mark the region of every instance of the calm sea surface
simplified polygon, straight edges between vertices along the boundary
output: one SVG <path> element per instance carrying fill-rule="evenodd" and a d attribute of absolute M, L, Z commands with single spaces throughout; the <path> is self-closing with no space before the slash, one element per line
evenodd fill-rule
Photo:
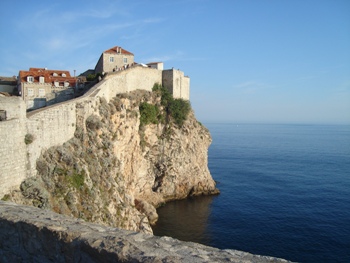
<path fill-rule="evenodd" d="M 155 234 L 170 236 L 187 241 L 192 241 L 224 249 L 235 249 L 257 254 L 274 256 L 301 262 L 350 262 L 350 126 L 292 125 L 207 124 L 214 140 L 209 150 L 209 168 L 214 179 L 218 182 L 217 186 L 222 192 L 217 196 L 193 198 L 188 200 L 171 202 L 158 209 L 160 219 L 153 229 Z"/>

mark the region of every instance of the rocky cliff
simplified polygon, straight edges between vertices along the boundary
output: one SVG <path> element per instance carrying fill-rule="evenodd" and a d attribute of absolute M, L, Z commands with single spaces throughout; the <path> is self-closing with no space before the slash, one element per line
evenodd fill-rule
<path fill-rule="evenodd" d="M 156 207 L 170 200 L 181 199 L 194 195 L 211 194 L 219 193 L 207 167 L 207 153 L 211 140 L 208 130 L 199 123 L 191 110 L 185 120 L 178 122 L 164 101 L 164 97 L 159 91 L 151 92 L 139 90 L 125 94 L 119 94 L 108 103 L 102 97 L 88 118 L 84 117 L 84 102 L 76 104 L 77 119 L 75 137 L 62 145 L 50 148 L 42 153 L 36 164 L 38 176 L 26 179 L 21 185 L 21 191 L 12 191 L 6 198 L 18 203 L 50 209 L 59 213 L 73 216 L 88 221 L 129 230 L 140 231 L 148 233 L 152 232 L 150 225 L 157 221 Z M 140 105 L 148 105 L 156 115 L 151 119 L 147 119 L 148 112 L 140 112 Z"/>

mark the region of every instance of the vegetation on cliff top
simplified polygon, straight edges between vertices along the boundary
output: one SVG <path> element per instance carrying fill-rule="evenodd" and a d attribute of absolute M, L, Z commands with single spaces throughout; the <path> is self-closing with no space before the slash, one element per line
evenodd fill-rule
<path fill-rule="evenodd" d="M 146 102 L 141 103 L 139 108 L 141 117 L 140 118 L 140 126 L 146 125 L 151 123 L 155 124 L 167 122 L 167 124 L 171 118 L 177 126 L 181 128 L 188 115 L 191 110 L 191 106 L 189 101 L 184 100 L 180 98 L 175 99 L 169 91 L 164 87 L 157 83 L 154 85 L 152 90 L 156 95 L 161 97 L 160 105 L 158 104 L 150 104 Z"/>
<path fill-rule="evenodd" d="M 154 124 L 158 124 L 159 120 L 160 111 L 158 106 L 156 105 L 150 104 L 146 102 L 142 102 L 139 107 L 140 113 L 140 124 L 141 126 L 146 125 L 150 123 Z"/>

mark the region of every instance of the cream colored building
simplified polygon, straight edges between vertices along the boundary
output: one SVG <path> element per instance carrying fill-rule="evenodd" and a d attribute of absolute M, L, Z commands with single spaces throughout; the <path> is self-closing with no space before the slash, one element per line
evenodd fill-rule
<path fill-rule="evenodd" d="M 27 71 L 20 71 L 19 73 L 17 85 L 19 93 L 24 101 L 25 101 L 27 110 L 31 110 L 43 107 L 74 98 L 75 89 L 76 83 L 76 79 L 70 75 L 69 71 L 61 70 L 49 70 L 45 68 L 31 68 Z"/>
<path fill-rule="evenodd" d="M 95 73 L 105 73 L 117 71 L 125 69 L 129 67 L 134 64 L 134 54 L 118 46 L 116 46 L 103 52 L 100 57 L 95 67 Z"/>

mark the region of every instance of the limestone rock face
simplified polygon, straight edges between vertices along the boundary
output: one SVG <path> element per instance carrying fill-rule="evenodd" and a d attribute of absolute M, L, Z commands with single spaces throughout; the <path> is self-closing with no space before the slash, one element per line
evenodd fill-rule
<path fill-rule="evenodd" d="M 182 199 L 191 196 L 205 194 L 214 194 L 218 192 L 215 187 L 215 183 L 210 174 L 207 163 L 207 157 L 208 148 L 211 142 L 211 137 L 207 129 L 199 124 L 192 113 L 181 129 L 172 129 L 171 133 L 167 139 L 159 140 L 154 139 L 155 135 L 161 136 L 162 125 L 148 125 L 145 131 L 146 146 L 143 152 L 143 157 L 147 162 L 147 173 L 148 177 L 142 176 L 135 182 L 135 187 L 136 193 L 141 192 L 140 196 L 155 205 L 171 200 L 178 199 Z"/>
<path fill-rule="evenodd" d="M 181 128 L 169 119 L 165 121 L 160 121 L 156 124 L 140 125 L 140 115 L 139 104 L 145 102 L 154 105 L 164 112 L 158 94 L 145 91 L 135 91 L 127 94 L 119 94 L 108 103 L 102 98 L 92 114 L 86 117 L 83 110 L 86 105 L 78 105 L 76 110 L 77 118 L 75 137 L 62 145 L 45 150 L 37 161 L 38 177 L 25 180 L 21 185 L 21 192 L 12 191 L 10 199 L 18 203 L 29 204 L 43 208 L 47 208 L 59 213 L 69 215 L 92 222 L 130 230 L 152 233 L 150 225 L 156 222 L 158 217 L 155 208 L 168 201 L 185 198 L 189 196 L 215 194 L 219 192 L 209 172 L 207 162 L 207 154 L 211 139 L 209 131 L 196 120 L 192 111 Z"/>

